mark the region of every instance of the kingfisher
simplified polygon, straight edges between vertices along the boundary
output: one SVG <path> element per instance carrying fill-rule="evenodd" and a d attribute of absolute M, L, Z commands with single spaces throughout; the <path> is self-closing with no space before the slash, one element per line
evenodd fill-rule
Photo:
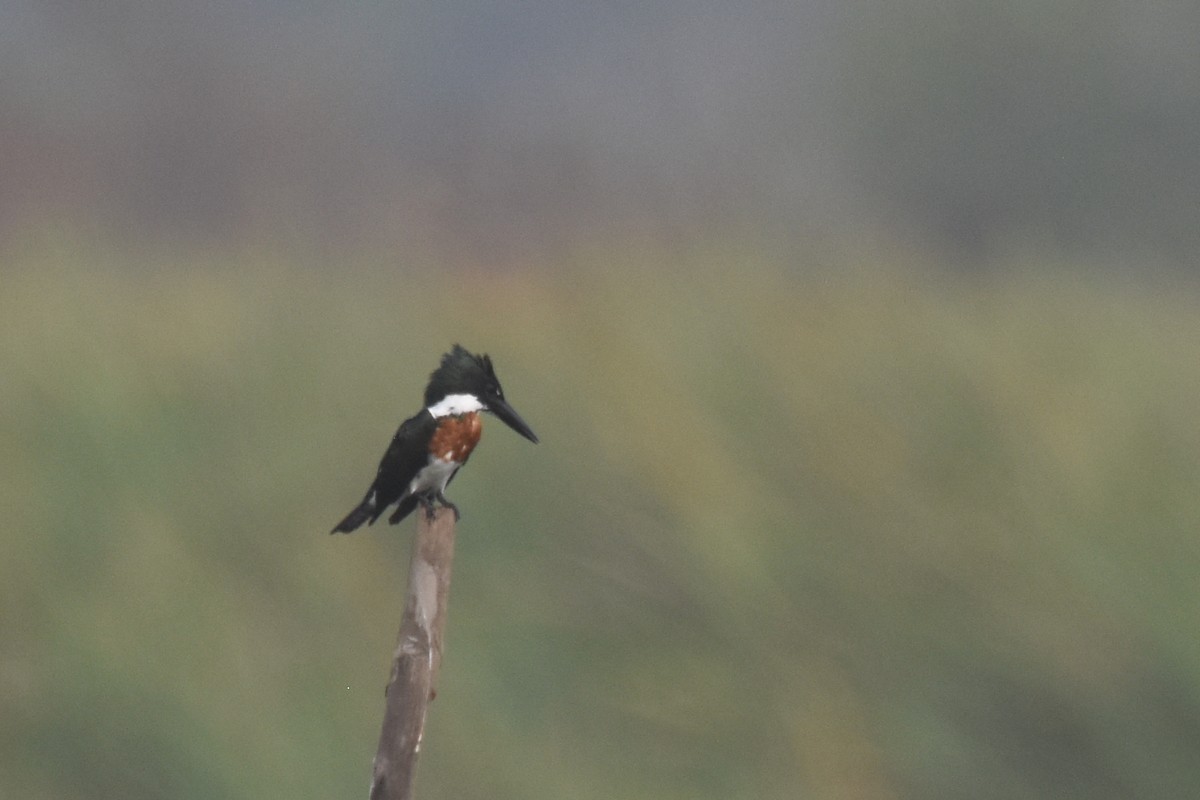
<path fill-rule="evenodd" d="M 332 533 L 350 533 L 365 523 L 372 524 L 394 503 L 398 504 L 387 521 L 391 524 L 399 523 L 420 503 L 431 518 L 434 512 L 434 500 L 453 511 L 457 520 L 460 516 L 457 508 L 444 494 L 446 487 L 466 461 L 480 439 L 482 431 L 480 412 L 492 413 L 519 434 L 535 444 L 539 441 L 533 431 L 506 401 L 489 356 L 473 354 L 456 343 L 451 351 L 443 355 L 439 367 L 431 374 L 424 396 L 424 409 L 401 424 L 381 460 L 374 480 L 361 503 L 333 528 Z"/>

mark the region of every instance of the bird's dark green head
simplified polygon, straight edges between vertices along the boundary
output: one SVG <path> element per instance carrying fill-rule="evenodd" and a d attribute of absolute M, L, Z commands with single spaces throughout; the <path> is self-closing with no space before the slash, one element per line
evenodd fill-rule
<path fill-rule="evenodd" d="M 431 374 L 424 398 L 426 407 L 432 406 L 448 396 L 458 394 L 469 394 L 479 398 L 482 403 L 485 395 L 497 395 L 502 397 L 502 390 L 496 377 L 490 358 L 486 355 L 472 354 L 460 345 L 456 344 L 452 350 L 443 355 L 439 367 Z"/>
<path fill-rule="evenodd" d="M 494 414 L 522 436 L 536 443 L 538 439 L 531 429 L 505 401 L 503 390 L 488 355 L 474 355 L 456 343 L 442 358 L 439 366 L 431 375 L 425 393 L 425 406 L 436 416 L 446 413 L 456 413 L 461 410 L 484 410 Z"/>

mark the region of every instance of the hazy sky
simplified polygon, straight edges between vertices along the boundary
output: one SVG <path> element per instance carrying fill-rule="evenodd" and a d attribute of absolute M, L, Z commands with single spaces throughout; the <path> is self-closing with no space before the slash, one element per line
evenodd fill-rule
<path fill-rule="evenodd" d="M 394 230 L 423 231 L 488 243 L 565 235 L 617 225 L 748 226 L 779 231 L 886 226 L 972 248 L 1015 239 L 1085 249 L 1099 237 L 1129 237 L 1155 248 L 1186 250 L 1200 228 L 1194 197 L 1200 166 L 1200 11 L 1192 4 L 1056 4 L 977 2 L 947 8 L 930 0 L 846 5 L 829 2 L 529 2 L 372 3 L 278 2 L 5 2 L 0 14 L 0 226 L 40 217 L 85 217 L 137 237 L 176 230 L 226 237 L 312 232 L 352 238 Z"/>

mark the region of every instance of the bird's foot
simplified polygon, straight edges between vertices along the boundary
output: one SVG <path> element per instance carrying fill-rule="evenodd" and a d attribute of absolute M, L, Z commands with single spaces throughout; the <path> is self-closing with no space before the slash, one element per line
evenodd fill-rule
<path fill-rule="evenodd" d="M 442 492 L 438 492 L 436 495 L 436 499 L 441 503 L 443 507 L 448 508 L 453 511 L 456 521 L 461 520 L 461 515 L 456 505 L 448 500 Z M 432 518 L 432 511 L 430 511 L 430 515 Z"/>
<path fill-rule="evenodd" d="M 421 495 L 418 500 L 418 502 L 424 511 L 427 521 L 432 521 L 435 515 L 435 508 L 432 497 L 428 495 Z"/>

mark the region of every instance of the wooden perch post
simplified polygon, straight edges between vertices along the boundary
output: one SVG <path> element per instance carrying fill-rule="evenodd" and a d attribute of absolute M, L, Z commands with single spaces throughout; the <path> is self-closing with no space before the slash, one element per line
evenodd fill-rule
<path fill-rule="evenodd" d="M 417 533 L 412 548 L 406 601 L 386 693 L 386 707 L 375 761 L 369 800 L 410 800 L 413 796 L 414 773 L 423 735 L 427 706 L 434 696 L 443 649 L 443 636 L 455 538 L 455 514 L 450 508 L 438 508 L 432 520 L 418 507 Z"/>

